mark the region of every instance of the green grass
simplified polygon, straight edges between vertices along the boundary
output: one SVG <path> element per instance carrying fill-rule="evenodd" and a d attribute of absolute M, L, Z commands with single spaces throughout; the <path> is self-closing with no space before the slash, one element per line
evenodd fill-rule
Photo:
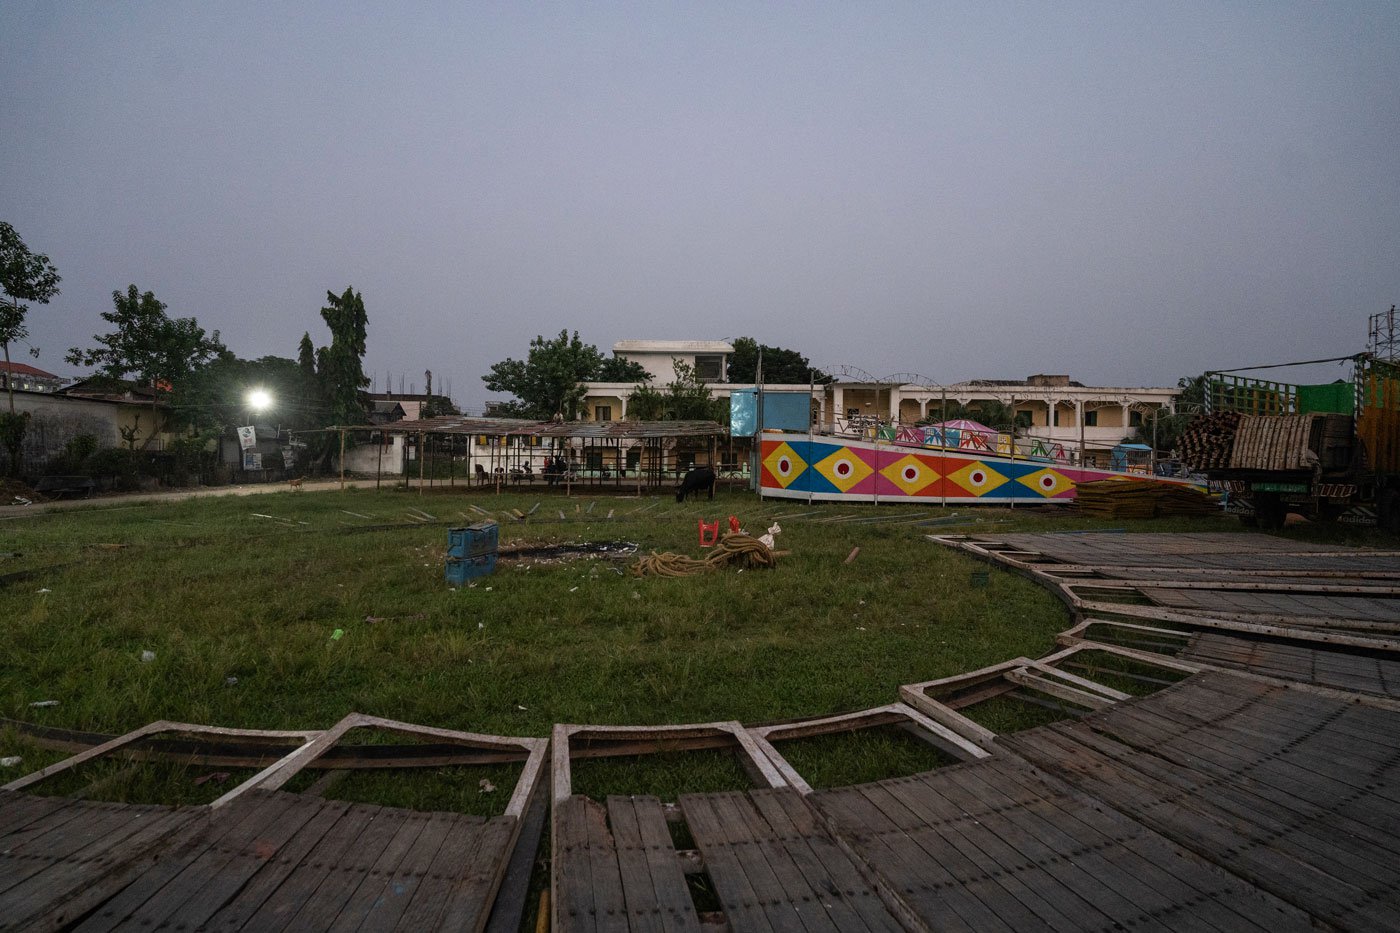
<path fill-rule="evenodd" d="M 67 511 L 0 510 L 1 563 L 0 602 L 0 715 L 74 729 L 120 733 L 158 719 L 260 729 L 324 728 L 353 711 L 440 727 L 500 734 L 547 736 L 552 723 L 651 724 L 727 720 L 758 722 L 831 714 L 892 702 L 899 685 L 956 674 L 1019 655 L 1043 655 L 1067 623 L 1065 607 L 1034 583 L 993 569 L 987 587 L 971 587 L 971 573 L 986 566 L 923 539 L 929 533 L 1121 527 L 1125 524 L 1001 509 L 829 506 L 758 500 L 747 493 L 723 490 L 715 501 L 677 505 L 669 498 L 564 497 L 557 493 L 469 494 L 459 487 L 423 495 L 401 490 L 274 494 L 139 504 L 110 500 Z M 501 545 L 628 540 L 650 550 L 698 555 L 696 521 L 735 515 L 755 533 L 778 519 L 783 528 L 777 546 L 791 552 L 774 570 L 718 573 L 685 579 L 633 578 L 620 562 L 592 559 L 535 565 L 502 561 L 495 575 L 455 590 L 442 581 L 447 527 L 481 521 L 473 504 L 502 518 Z M 943 517 L 957 514 L 966 525 L 824 522 L 834 516 Z M 54 759 L 10 734 L 0 736 L 0 755 L 24 754 L 22 772 Z M 1235 530 L 1231 519 L 1136 523 L 1141 530 Z M 849 761 L 898 757 L 875 744 L 838 754 Z M 680 785 L 664 769 L 646 785 L 660 791 Z M 505 520 L 501 510 L 527 510 L 540 506 L 525 524 Z M 387 778 L 374 778 L 367 792 L 391 797 Z M 471 796 L 476 783 L 464 778 L 452 801 Z"/>

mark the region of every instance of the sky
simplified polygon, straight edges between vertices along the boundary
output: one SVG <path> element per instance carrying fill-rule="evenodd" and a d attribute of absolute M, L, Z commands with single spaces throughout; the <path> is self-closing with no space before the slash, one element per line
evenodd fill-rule
<path fill-rule="evenodd" d="M 740 335 L 800 351 L 824 370 L 919 374 L 931 383 L 1063 372 L 1086 384 L 1149 387 L 1213 369 L 1351 354 L 1366 349 L 1367 320 L 1400 298 L 1400 2 L 733 3 L 61 3 L 6 0 L 0 14 L 0 216 L 63 275 L 61 295 L 28 316 L 39 368 L 75 376 L 63 353 L 105 332 L 112 291 L 134 283 L 221 337 L 239 357 L 294 356 L 301 334 L 329 343 L 320 312 L 327 291 L 359 290 L 369 315 L 367 373 L 423 392 L 424 370 L 469 411 L 492 398 L 481 379 L 494 361 L 526 355 L 530 338 L 569 329 L 605 351 L 620 339 L 729 339 Z"/>

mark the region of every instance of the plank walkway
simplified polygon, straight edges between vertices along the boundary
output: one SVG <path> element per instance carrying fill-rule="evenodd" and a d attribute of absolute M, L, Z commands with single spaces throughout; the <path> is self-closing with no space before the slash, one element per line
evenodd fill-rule
<path fill-rule="evenodd" d="M 1400 699 L 1400 659 L 1242 638 L 1214 632 L 1198 632 L 1193 635 L 1180 656 L 1185 659 L 1215 666 L 1247 671 L 1257 674 L 1330 688 Z"/>
<path fill-rule="evenodd" d="M 682 796 L 680 810 L 700 857 L 698 866 L 685 867 L 656 798 L 609 797 L 606 807 L 578 796 L 566 800 L 555 812 L 555 930 L 693 930 L 705 928 L 685 878 L 704 869 L 697 887 L 712 890 L 724 922 L 733 930 L 1218 930 L 1400 930 L 1400 713 L 1376 701 L 1211 671 L 1083 718 L 1000 738 L 993 757 L 907 777 L 801 795 L 789 789 Z"/>
<path fill-rule="evenodd" d="M 8 793 L 0 802 L 0 929 L 71 929 L 82 931 L 173 929 L 262 930 L 478 930 L 483 927 L 514 842 L 516 819 L 419 812 L 326 800 L 290 793 L 253 791 L 214 814 L 202 806 L 180 809 L 91 803 Z"/>

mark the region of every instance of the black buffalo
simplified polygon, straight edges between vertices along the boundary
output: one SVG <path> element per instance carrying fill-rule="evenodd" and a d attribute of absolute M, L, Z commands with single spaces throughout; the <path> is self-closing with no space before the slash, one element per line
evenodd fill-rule
<path fill-rule="evenodd" d="M 709 466 L 694 467 L 688 471 L 677 489 L 676 498 L 677 503 L 684 502 L 690 493 L 708 490 L 708 498 L 713 500 L 716 481 L 715 471 Z"/>

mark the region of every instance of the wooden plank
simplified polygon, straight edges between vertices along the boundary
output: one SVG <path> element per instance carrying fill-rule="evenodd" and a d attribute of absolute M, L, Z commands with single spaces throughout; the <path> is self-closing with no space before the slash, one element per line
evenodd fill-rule
<path fill-rule="evenodd" d="M 439 919 L 446 908 L 449 896 L 468 870 L 475 852 L 483 841 L 486 820 L 480 817 L 461 816 L 433 858 L 396 927 L 406 933 L 440 928 Z"/>
<path fill-rule="evenodd" d="M 414 881 L 412 864 L 405 871 L 405 863 L 413 856 L 421 862 L 430 861 L 445 837 L 452 821 L 451 814 L 420 812 L 402 813 L 402 825 L 375 864 L 329 926 L 329 930 L 350 933 L 358 929 L 391 930 L 406 907 L 413 891 Z"/>
<path fill-rule="evenodd" d="M 812 932 L 842 929 L 829 914 L 821 895 L 813 886 L 820 883 L 835 887 L 830 875 L 805 878 L 776 839 L 771 826 L 744 793 L 713 794 L 716 812 L 724 822 L 728 838 L 751 862 L 750 878 L 758 889 L 760 884 L 769 891 L 769 912 L 780 917 L 783 925 Z M 838 910 L 848 922 L 847 930 L 864 930 L 864 925 L 849 910 Z"/>
<path fill-rule="evenodd" d="M 700 931 L 700 925 L 677 854 L 669 833 L 659 799 L 647 796 L 635 797 L 608 797 L 607 807 L 614 838 L 630 929 L 634 931 Z"/>
<path fill-rule="evenodd" d="M 552 885 L 554 926 L 560 931 L 593 930 L 596 926 L 586 824 L 589 809 L 598 806 L 586 797 L 577 795 L 555 800 L 553 817 L 552 863 L 553 875 Z M 555 746 L 557 755 L 559 729 L 556 725 Z"/>
<path fill-rule="evenodd" d="M 7 841 L 12 833 L 23 831 L 25 827 L 37 820 L 44 819 L 59 810 L 77 802 L 70 798 L 43 796 L 13 791 L 0 791 L 0 847 L 7 845 Z"/>
<path fill-rule="evenodd" d="M 240 801 L 237 807 L 231 807 L 209 822 L 200 833 L 186 838 L 179 847 L 167 850 L 157 862 L 133 880 L 81 922 L 75 929 L 83 933 L 95 933 L 115 928 L 142 907 L 204 854 L 215 847 L 228 851 L 236 851 L 244 846 L 269 824 L 276 821 L 288 807 L 288 801 L 272 795 L 254 794 Z"/>
<path fill-rule="evenodd" d="M 823 873 L 832 875 L 830 886 L 820 881 L 817 886 L 833 898 L 841 898 L 871 931 L 900 930 L 903 926 L 881 896 L 871 889 L 863 866 L 834 840 L 826 829 L 818 824 L 816 816 L 801 795 L 785 790 L 756 790 L 750 793 L 751 799 L 779 835 L 794 861 L 808 877 L 820 878 Z M 844 915 L 833 912 L 833 905 L 827 904 L 828 912 L 840 927 Z M 900 903 L 901 917 L 904 909 Z"/>
<path fill-rule="evenodd" d="M 131 928 L 148 928 L 166 922 L 173 926 L 195 926 L 210 916 L 241 888 L 320 808 L 321 802 L 288 795 L 279 795 L 282 799 L 258 811 L 269 818 L 259 821 L 255 831 L 243 836 L 239 844 L 211 846 L 134 910 L 122 925 Z"/>
<path fill-rule="evenodd" d="M 1105 855 L 1116 870 L 1126 872 L 1132 880 L 1128 888 L 1135 898 L 1143 897 L 1141 885 L 1149 890 L 1141 904 L 1153 903 L 1162 891 L 1171 890 L 1178 892 L 1167 905 L 1155 908 L 1154 918 L 1166 923 L 1207 922 L 1223 931 L 1250 929 L 1272 931 L 1311 928 L 1307 915 L 1235 876 L 1226 869 L 1185 853 L 1165 838 L 1116 811 L 1106 809 L 1098 802 L 1065 787 L 1051 799 L 1064 817 L 1056 823 L 1078 838 L 1112 840 L 1117 849 Z M 1039 793 L 1048 775 L 1016 769 L 1004 771 L 1005 785 Z"/>
<path fill-rule="evenodd" d="M 901 915 L 916 918 L 930 929 L 975 930 L 974 926 L 960 915 L 941 893 L 944 885 L 952 883 L 951 877 L 910 838 L 882 813 L 870 805 L 859 787 L 815 792 L 809 799 L 825 817 L 840 838 L 871 871 L 891 897 L 896 898 L 903 909 Z"/>
<path fill-rule="evenodd" d="M 1235 874 L 1329 923 L 1345 926 L 1355 923 L 1378 924 L 1374 929 L 1391 928 L 1395 915 L 1383 922 L 1383 912 L 1370 909 L 1371 896 L 1359 886 L 1269 848 L 1251 844 L 1234 823 L 1203 811 L 1189 798 L 1164 799 L 1161 790 L 1096 752 L 1107 740 L 1096 737 L 1089 729 L 1057 727 L 1033 730 L 1015 737 L 1008 744 L 1101 799 L 1217 864 L 1228 865 Z"/>
<path fill-rule="evenodd" d="M 342 850 L 338 859 L 326 873 L 320 875 L 314 889 L 302 888 L 286 927 L 289 931 L 324 927 L 328 918 L 337 916 L 403 826 L 402 812 L 387 808 L 377 808 L 368 818 L 352 844 Z"/>
<path fill-rule="evenodd" d="M 1012 929 L 972 892 L 967 889 L 960 869 L 965 861 L 959 853 L 942 843 L 934 833 L 921 832 L 926 827 L 889 793 L 889 786 L 900 780 L 851 787 L 852 796 L 844 798 L 825 796 L 818 803 L 838 820 L 838 831 L 846 836 L 869 865 L 902 892 L 913 911 L 930 927 L 981 930 L 1007 930 Z M 857 828 L 863 825 L 872 827 L 888 851 L 862 848 L 863 839 Z"/>
<path fill-rule="evenodd" d="M 29 930 L 61 928 L 99 904 L 149 867 L 166 845 L 181 838 L 180 832 L 203 825 L 208 812 L 194 808 L 180 810 L 149 806 L 133 817 L 125 831 L 109 834 L 77 852 L 3 895 L 4 915 L 3 927 Z"/>
<path fill-rule="evenodd" d="M 722 819 L 716 812 L 709 795 L 683 794 L 679 802 L 687 824 L 705 860 L 705 864 L 731 928 L 736 930 L 783 931 L 791 929 L 783 915 L 779 915 L 776 928 L 762 893 L 748 876 L 746 862 L 729 842 L 724 831 Z"/>
<path fill-rule="evenodd" d="M 333 849 L 340 838 L 346 846 L 353 838 L 344 839 L 354 818 L 346 818 L 353 805 L 340 801 L 327 801 L 320 810 L 273 859 L 231 899 L 212 915 L 206 924 L 209 929 L 235 930 L 243 928 L 286 885 L 289 891 L 296 887 L 295 877 L 314 863 L 325 861 L 330 847 L 330 861 L 334 861 L 339 850 Z M 267 929 L 277 925 L 268 914 L 263 914 L 264 922 L 256 928 Z"/>
<path fill-rule="evenodd" d="M 518 819 L 507 816 L 492 817 L 482 828 L 480 839 L 460 879 L 449 893 L 440 923 L 442 929 L 477 931 L 483 929 L 489 917 L 492 899 L 497 889 L 511 855 L 519 827 Z"/>

